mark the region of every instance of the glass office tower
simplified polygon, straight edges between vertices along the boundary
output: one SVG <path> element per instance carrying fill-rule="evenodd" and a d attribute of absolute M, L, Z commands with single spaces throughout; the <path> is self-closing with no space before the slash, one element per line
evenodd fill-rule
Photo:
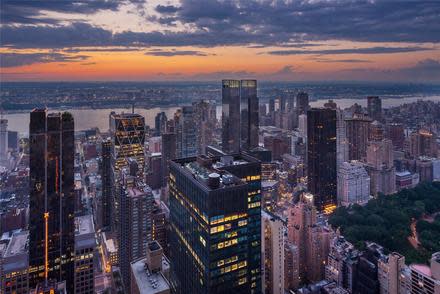
<path fill-rule="evenodd" d="M 238 153 L 240 149 L 240 114 L 240 80 L 223 80 L 222 83 L 222 149 L 227 153 Z"/>
<path fill-rule="evenodd" d="M 245 293 L 261 293 L 261 244 L 261 227 L 260 192 L 261 188 L 259 170 L 260 162 L 252 158 L 247 159 L 241 156 L 209 157 L 201 156 L 197 158 L 180 159 L 171 162 L 170 169 L 170 220 L 171 224 L 170 243 L 170 255 L 172 262 L 172 268 L 178 282 L 178 293 Z"/>
<path fill-rule="evenodd" d="M 29 271 L 30 287 L 34 288 L 38 284 L 51 281 L 61 282 L 66 281 L 67 293 L 73 293 L 74 281 L 74 209 L 75 205 L 74 182 L 74 121 L 71 113 L 55 113 L 47 114 L 47 109 L 34 109 L 30 115 L 30 200 L 29 229 L 30 233 L 29 242 Z"/>
<path fill-rule="evenodd" d="M 254 148 L 258 146 L 258 138 L 259 116 L 259 104 L 257 94 L 257 80 L 242 80 L 240 84 L 240 106 L 241 116 L 240 114 L 241 122 L 240 120 L 241 130 L 240 134 L 241 136 L 241 150 L 248 150 Z"/>
<path fill-rule="evenodd" d="M 307 132 L 308 136 L 307 146 L 308 190 L 314 195 L 314 204 L 319 211 L 330 212 L 336 207 L 337 201 L 337 190 L 336 186 L 337 182 L 336 141 L 336 110 L 325 108 L 321 109 L 313 108 L 307 111 Z"/>

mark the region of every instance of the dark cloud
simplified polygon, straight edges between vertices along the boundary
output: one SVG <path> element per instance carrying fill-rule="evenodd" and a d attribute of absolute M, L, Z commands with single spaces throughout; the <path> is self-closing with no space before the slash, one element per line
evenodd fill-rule
<path fill-rule="evenodd" d="M 172 5 L 157 5 L 155 9 L 158 12 L 164 14 L 171 14 L 176 13 L 179 9 L 180 8 Z"/>
<path fill-rule="evenodd" d="M 313 58 L 314 61 L 324 63 L 371 63 L 371 61 L 370 60 L 360 59 L 335 59 L 317 58 Z"/>
<path fill-rule="evenodd" d="M 266 54 L 275 55 L 303 55 L 307 54 L 328 55 L 351 54 L 378 54 L 401 53 L 421 51 L 432 50 L 431 48 L 419 47 L 371 47 L 367 48 L 363 48 L 341 49 L 315 50 L 280 50 L 270 51 Z"/>
<path fill-rule="evenodd" d="M 0 68 L 23 66 L 38 63 L 66 62 L 75 62 L 87 60 L 88 56 L 82 55 L 68 55 L 60 53 L 14 53 L 2 53 L 0 60 Z"/>
<path fill-rule="evenodd" d="M 156 50 L 152 50 L 145 52 L 145 55 L 160 56 L 164 57 L 183 56 L 207 56 L 210 54 L 201 51 L 191 50 L 174 50 L 176 49 L 171 50 L 167 50 L 155 49 Z"/>
<path fill-rule="evenodd" d="M 72 13 L 89 14 L 94 13 L 100 10 L 116 10 L 122 2 L 117 0 L 71 0 L 49 1 L 27 0 L 2 0 L 0 15 L 1 24 L 17 23 L 20 24 L 35 24 L 40 23 L 53 24 L 58 22 L 58 20 L 41 16 L 41 11 L 49 11 L 65 13 Z"/>
<path fill-rule="evenodd" d="M 233 45 L 258 47 L 275 46 L 297 48 L 307 48 L 326 40 L 344 40 L 366 42 L 385 42 L 436 43 L 440 42 L 440 1 L 338 0 L 331 1 L 317 0 L 276 1 L 246 0 L 227 1 L 221 0 L 181 0 L 180 6 L 164 5 L 155 6 L 155 10 L 159 15 L 148 18 L 164 27 L 182 23 L 192 29 L 184 31 L 165 30 L 167 31 L 139 32 L 128 31 L 116 33 L 85 23 L 75 23 L 63 26 L 55 20 L 39 20 L 41 10 L 61 12 L 91 14 L 99 10 L 117 10 L 121 3 L 127 1 L 107 0 L 20 1 L 2 0 L 2 24 L 0 31 L 2 45 L 18 48 L 52 48 L 102 46 L 137 46 L 141 47 L 156 46 L 189 46 L 208 47 Z M 370 52 L 364 49 L 357 49 L 357 52 L 349 51 L 354 49 L 337 49 L 321 54 L 345 54 L 344 50 L 348 53 L 374 54 L 378 51 L 385 53 L 397 53 L 391 49 L 383 49 L 387 47 L 376 47 Z M 273 52 L 278 55 L 295 54 L 309 54 L 299 50 Z M 46 22 L 52 25 L 38 26 L 32 24 Z M 406 48 L 398 52 L 420 51 Z M 131 0 L 138 5 L 143 6 L 143 1 Z M 15 26 L 10 23 L 19 23 L 28 25 Z"/>

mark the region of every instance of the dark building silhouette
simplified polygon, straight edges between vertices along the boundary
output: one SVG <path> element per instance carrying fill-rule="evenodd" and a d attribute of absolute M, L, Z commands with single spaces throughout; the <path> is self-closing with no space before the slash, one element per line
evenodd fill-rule
<path fill-rule="evenodd" d="M 163 182 L 162 186 L 166 186 L 167 180 L 168 182 L 169 168 L 169 164 L 170 160 L 173 160 L 177 158 L 176 143 L 176 134 L 174 133 L 163 133 L 162 136 L 162 178 Z"/>
<path fill-rule="evenodd" d="M 103 140 L 102 145 L 101 175 L 102 187 L 102 228 L 110 228 L 112 223 L 112 200 L 114 196 L 114 175 L 112 159 L 112 143 L 110 139 L 105 139 L 107 140 Z"/>
<path fill-rule="evenodd" d="M 336 184 L 337 180 L 336 159 L 336 110 L 325 108 L 321 109 L 313 108 L 307 112 L 307 131 L 308 135 L 307 148 L 308 188 L 310 192 L 314 195 L 314 204 L 318 210 L 328 212 L 336 207 L 337 200 L 337 191 Z"/>
<path fill-rule="evenodd" d="M 170 256 L 173 263 L 173 272 L 178 282 L 177 286 L 178 293 L 261 293 L 261 188 L 260 175 L 261 171 L 260 162 L 252 157 L 242 156 L 204 157 L 181 159 L 172 161 L 170 167 Z"/>
<path fill-rule="evenodd" d="M 235 153 L 239 152 L 240 148 L 240 81 L 236 80 L 223 80 L 222 83 L 222 148 L 225 152 L 230 153 Z"/>
<path fill-rule="evenodd" d="M 382 117 L 382 102 L 379 96 L 370 96 L 368 97 L 367 98 L 367 107 L 368 115 L 374 120 L 381 121 Z"/>
<path fill-rule="evenodd" d="M 304 92 L 301 92 L 297 94 L 296 103 L 297 115 L 306 114 L 309 108 L 309 98 L 308 94 Z"/>
<path fill-rule="evenodd" d="M 68 293 L 74 293 L 74 209 L 75 205 L 74 182 L 74 119 L 70 113 L 55 113 L 47 114 L 47 109 L 34 109 L 30 115 L 30 198 L 29 229 L 30 233 L 29 242 L 29 269 L 30 289 L 42 283 L 53 281 L 60 282 L 65 281 Z"/>
<path fill-rule="evenodd" d="M 248 150 L 254 148 L 258 146 L 258 138 L 259 116 L 259 104 L 257 94 L 257 80 L 242 80 L 240 84 L 240 107 L 241 115 L 240 120 L 241 130 L 240 134 L 241 138 L 241 150 Z"/>

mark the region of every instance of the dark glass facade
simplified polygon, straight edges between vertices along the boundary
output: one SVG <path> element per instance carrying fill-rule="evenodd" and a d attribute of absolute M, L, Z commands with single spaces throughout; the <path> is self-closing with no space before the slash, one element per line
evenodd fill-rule
<path fill-rule="evenodd" d="M 114 191 L 114 174 L 112 160 L 112 144 L 111 140 L 107 139 L 108 140 L 103 140 L 102 145 L 101 177 L 102 183 L 102 224 L 103 228 L 110 228 L 112 223 L 112 214 L 111 216 L 112 208 L 112 202 Z"/>
<path fill-rule="evenodd" d="M 245 160 L 239 161 L 244 165 L 236 170 L 234 165 L 222 163 L 218 158 L 204 156 L 203 160 L 192 158 L 177 160 L 170 163 L 170 221 L 171 225 L 170 236 L 170 255 L 172 262 L 172 270 L 177 279 L 178 293 L 261 293 L 260 261 L 261 249 L 260 243 L 261 235 L 260 185 L 259 162 L 254 159 L 248 166 Z M 251 166 L 255 167 L 251 172 L 245 170 Z M 233 158 L 236 163 L 238 158 Z"/>
<path fill-rule="evenodd" d="M 306 114 L 309 108 L 309 98 L 308 94 L 304 92 L 301 92 L 297 94 L 296 103 L 297 115 Z"/>
<path fill-rule="evenodd" d="M 257 80 L 242 80 L 240 84 L 240 117 L 241 121 L 240 122 L 241 128 L 240 132 L 241 140 L 241 150 L 248 150 L 258 146 L 258 138 L 259 116 L 259 104 L 257 94 Z"/>
<path fill-rule="evenodd" d="M 30 199 L 29 228 L 30 232 L 29 249 L 29 276 L 31 288 L 46 280 L 57 281 L 66 281 L 67 293 L 73 293 L 74 279 L 74 209 L 75 205 L 74 182 L 74 120 L 70 113 L 59 113 L 47 114 L 47 109 L 36 109 L 31 112 L 30 119 Z"/>
<path fill-rule="evenodd" d="M 227 153 L 235 153 L 239 152 L 240 148 L 240 80 L 223 80 L 222 83 L 222 149 Z"/>
<path fill-rule="evenodd" d="M 337 190 L 336 186 L 337 180 L 336 157 L 336 110 L 325 108 L 321 109 L 313 108 L 307 112 L 307 130 L 308 136 L 307 149 L 308 189 L 314 196 L 314 204 L 318 210 L 328 212 L 335 208 L 337 201 Z"/>
<path fill-rule="evenodd" d="M 380 97 L 376 96 L 370 96 L 368 97 L 367 98 L 367 105 L 368 115 L 369 115 L 371 119 L 379 121 L 382 119 L 382 103 Z"/>

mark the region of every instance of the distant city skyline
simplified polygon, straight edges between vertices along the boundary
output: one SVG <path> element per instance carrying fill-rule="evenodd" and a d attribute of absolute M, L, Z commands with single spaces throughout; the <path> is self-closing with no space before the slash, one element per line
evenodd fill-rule
<path fill-rule="evenodd" d="M 254 1 L 131 1 L 62 1 L 56 4 L 39 1 L 24 1 L 2 0 L 0 36 L 1 81 L 147 81 L 210 81 L 222 79 L 248 78 L 272 81 L 359 80 L 383 81 L 440 82 L 440 70 L 439 23 L 434 20 L 440 13 L 440 3 L 433 1 Z"/>

